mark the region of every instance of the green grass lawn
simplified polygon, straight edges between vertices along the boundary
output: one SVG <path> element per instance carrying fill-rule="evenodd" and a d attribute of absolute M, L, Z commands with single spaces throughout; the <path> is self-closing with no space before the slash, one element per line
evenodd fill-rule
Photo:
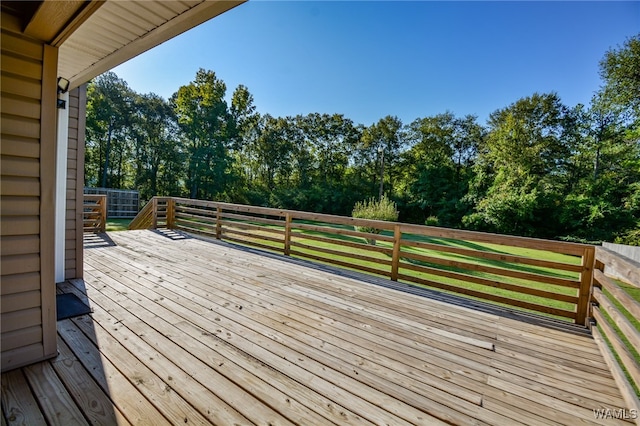
<path fill-rule="evenodd" d="M 127 230 L 129 223 L 133 220 L 131 219 L 107 219 L 106 227 L 106 231 L 108 232 L 119 231 Z"/>

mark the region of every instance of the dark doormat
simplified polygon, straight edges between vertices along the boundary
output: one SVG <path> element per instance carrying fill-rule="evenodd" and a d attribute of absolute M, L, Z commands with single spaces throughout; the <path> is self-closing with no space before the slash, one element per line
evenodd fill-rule
<path fill-rule="evenodd" d="M 91 313 L 91 309 L 85 304 L 74 294 L 70 293 L 56 295 L 57 317 L 58 321 L 65 319 L 87 314 Z"/>

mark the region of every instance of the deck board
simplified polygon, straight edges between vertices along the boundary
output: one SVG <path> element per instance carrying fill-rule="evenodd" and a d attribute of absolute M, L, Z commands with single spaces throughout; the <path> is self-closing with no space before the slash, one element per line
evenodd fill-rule
<path fill-rule="evenodd" d="M 592 411 L 599 408 L 625 409 L 624 401 L 593 339 L 588 334 L 563 331 L 561 326 L 552 329 L 493 312 L 486 312 L 376 285 L 346 275 L 227 244 L 215 243 L 173 233 L 133 231 L 108 234 L 105 245 L 95 241 L 85 252 L 85 279 L 59 285 L 59 292 L 73 292 L 91 305 L 92 314 L 58 322 L 59 355 L 56 359 L 2 374 L 2 424 L 115 424 L 313 425 L 512 424 L 599 424 Z M 611 418 L 606 424 L 631 424 Z"/>

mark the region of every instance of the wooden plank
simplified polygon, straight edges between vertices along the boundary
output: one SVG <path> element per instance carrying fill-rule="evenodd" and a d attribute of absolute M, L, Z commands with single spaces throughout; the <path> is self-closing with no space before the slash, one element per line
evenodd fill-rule
<path fill-rule="evenodd" d="M 25 255 L 2 256 L 2 267 L 3 281 L 5 275 L 29 274 L 33 272 L 40 272 L 40 256 L 37 254 L 23 254 Z"/>
<path fill-rule="evenodd" d="M 521 285 L 512 284 L 497 280 L 488 279 L 472 275 L 426 266 L 403 263 L 400 263 L 400 267 L 406 269 L 427 274 L 440 276 L 455 279 L 464 283 L 474 283 L 486 286 L 510 291 L 519 293 L 532 295 L 553 300 L 564 301 L 564 302 L 576 304 L 578 300 L 577 296 L 572 296 Z"/>
<path fill-rule="evenodd" d="M 640 403 L 634 389 L 629 383 L 624 373 L 618 364 L 614 356 L 597 327 L 593 327 L 592 331 L 594 339 L 602 352 L 603 356 L 609 367 L 621 392 L 625 402 L 627 410 L 633 410 L 638 414 L 640 411 Z M 640 416 L 634 419 L 635 424 L 640 426 Z"/>
<path fill-rule="evenodd" d="M 579 283 L 575 280 L 568 279 L 535 273 L 525 272 L 503 268 L 497 268 L 484 265 L 465 262 L 414 253 L 402 252 L 400 256 L 402 258 L 416 260 L 423 262 L 472 271 L 478 271 L 500 276 L 504 276 L 548 284 L 558 285 L 564 287 L 575 288 L 579 288 Z"/>
<path fill-rule="evenodd" d="M 480 358 L 481 349 L 401 323 L 405 318 L 442 329 L 448 324 L 463 333 L 465 316 L 469 335 L 484 336 L 490 332 L 489 324 L 502 318 L 370 285 L 357 284 L 355 280 L 281 261 L 276 257 L 258 256 L 248 251 L 235 250 L 224 244 L 213 245 L 196 239 L 169 241 L 157 235 L 137 232 L 113 234 L 117 246 L 105 251 L 89 251 L 88 265 L 100 271 L 99 277 L 90 276 L 96 291 L 108 293 L 131 313 L 147 310 L 145 322 L 154 324 L 160 318 L 179 327 L 181 332 L 164 332 L 178 344 L 183 344 L 185 334 L 201 354 L 219 350 L 221 340 L 236 348 L 238 339 L 247 338 L 241 349 L 252 355 L 257 343 L 271 351 L 274 339 L 289 349 L 315 348 L 311 359 L 325 366 L 334 364 L 335 357 L 342 363 L 332 367 L 355 380 L 401 398 L 414 407 L 427 407 L 430 403 L 419 383 L 411 394 L 392 392 L 383 382 L 389 379 L 387 368 L 395 369 L 404 364 L 411 379 L 404 384 L 423 382 L 445 362 L 456 373 L 449 378 L 455 380 L 466 370 L 479 385 L 474 388 L 483 394 L 483 407 L 471 412 L 461 405 L 450 408 L 470 415 L 479 423 L 515 424 L 520 419 L 539 419 L 528 424 L 568 423 L 574 410 L 580 411 L 579 420 L 592 415 L 591 406 L 621 406 L 619 393 L 610 374 L 590 350 L 596 346 L 589 339 L 504 318 L 503 330 L 498 329 L 496 351 Z M 561 400 L 548 408 L 536 401 L 538 393 Z M 305 369 L 309 359 L 298 360 L 282 352 L 275 357 L 286 357 Z M 482 373 L 501 380 L 491 386 L 479 380 Z M 513 393 L 503 392 L 500 387 L 513 381 Z M 347 365 L 355 363 L 359 356 L 363 364 L 348 372 Z M 252 336 L 258 330 L 265 340 L 259 344 Z M 422 361 L 410 363 L 409 351 Z M 447 389 L 454 395 L 456 387 L 452 382 Z M 583 349 L 584 357 L 577 356 Z"/>
<path fill-rule="evenodd" d="M 244 308 L 243 311 L 244 313 Z"/>
<path fill-rule="evenodd" d="M 292 222 L 292 228 L 295 229 L 304 230 L 317 232 L 325 234 L 330 234 L 352 236 L 367 239 L 374 239 L 379 241 L 394 242 L 393 237 L 374 233 L 370 233 L 351 230 L 327 226 L 321 226 Z"/>
<path fill-rule="evenodd" d="M 102 327 L 94 323 L 89 316 L 82 318 L 75 318 L 71 321 L 90 338 L 95 345 L 99 344 L 100 350 L 134 385 L 170 423 L 175 424 L 189 423 L 194 424 L 207 424 L 208 420 L 192 406 L 178 393 L 170 390 L 173 385 L 172 380 L 157 375 L 150 369 L 140 362 L 138 358 L 148 358 L 153 356 L 155 352 L 140 350 L 133 355 L 116 339 Z M 113 323 L 109 325 L 114 332 L 124 329 Z"/>
<path fill-rule="evenodd" d="M 608 277 L 600 270 L 596 269 L 594 273 L 595 280 L 605 289 L 615 297 L 634 318 L 640 318 L 640 303 L 634 299 L 624 290 L 617 285 L 612 279 Z"/>
<path fill-rule="evenodd" d="M 637 385 L 640 384 L 640 367 L 632 354 L 614 329 L 605 318 L 598 307 L 594 307 L 593 314 L 598 326 L 602 329 L 602 334 L 607 338 L 622 361 L 625 368 L 632 379 Z"/>
<path fill-rule="evenodd" d="M 35 397 L 45 416 L 50 424 L 79 425 L 85 425 L 86 421 L 73 400 L 49 363 L 39 363 L 23 368 Z"/>
<path fill-rule="evenodd" d="M 324 237 L 316 235 L 309 234 L 305 234 L 300 232 L 291 232 L 292 237 L 298 238 L 302 240 L 309 240 L 316 241 L 348 247 L 353 248 L 391 255 L 393 251 L 393 249 L 383 246 L 373 245 L 366 243 L 360 243 L 337 239 L 337 238 Z"/>
<path fill-rule="evenodd" d="M 575 313 L 570 311 L 543 305 L 536 304 L 519 300 L 482 292 L 470 289 L 434 281 L 402 274 L 399 274 L 399 279 L 414 283 L 462 294 L 482 299 L 505 304 L 522 308 L 568 318 L 575 319 Z"/>
<path fill-rule="evenodd" d="M 396 225 L 394 229 L 394 239 L 392 256 L 391 273 L 391 280 L 396 281 L 398 280 L 398 275 L 400 259 L 401 244 L 402 238 L 402 233 L 399 225 Z"/>
<path fill-rule="evenodd" d="M 500 253 L 494 253 L 460 247 L 403 239 L 401 242 L 402 246 L 415 247 L 441 252 L 458 254 L 470 257 L 503 262 L 528 265 L 575 272 L 581 272 L 582 266 L 578 264 L 572 264 L 525 257 Z"/>
<path fill-rule="evenodd" d="M 415 335 L 414 333 L 409 341 L 413 342 L 415 339 Z M 380 327 L 376 325 L 377 326 L 373 326 L 372 325 L 373 329 L 378 330 Z M 527 347 L 527 351 L 531 351 L 530 347 Z M 385 336 L 384 335 L 385 339 L 387 339 L 391 336 Z M 316 279 L 312 279 L 312 281 L 307 281 L 310 282 L 314 282 L 315 280 Z M 219 277 L 219 270 L 220 272 L 219 268 L 217 274 Z M 395 331 L 394 334 L 397 334 L 398 332 L 399 331 Z M 347 297 L 354 297 L 352 296 L 344 296 Z M 361 299 L 359 298 L 358 298 L 359 300 Z M 413 344 L 412 342 L 411 344 Z"/>
<path fill-rule="evenodd" d="M 283 250 L 278 247 L 268 245 L 259 243 L 254 241 L 235 238 L 231 237 L 224 233 L 223 232 L 221 238 L 231 242 L 254 247 L 266 250 L 275 251 L 279 251 Z M 283 243 L 283 240 L 278 242 Z"/>
<path fill-rule="evenodd" d="M 287 212 L 285 219 L 285 224 L 284 247 L 284 253 L 287 257 L 288 256 L 290 255 L 290 251 L 292 235 L 291 222 L 292 222 L 291 215 Z"/>
<path fill-rule="evenodd" d="M 142 360 L 148 359 L 153 362 L 146 362 L 147 366 L 165 377 L 171 377 L 171 385 L 178 393 L 183 389 L 189 389 L 185 394 L 191 403 L 202 412 L 208 413 L 209 420 L 216 424 L 243 424 L 249 421 L 212 391 L 216 392 L 243 411 L 248 413 L 249 418 L 257 418 L 259 423 L 283 421 L 269 409 L 260 408 L 261 402 L 257 401 L 238 400 L 234 401 L 234 385 L 226 382 L 232 378 L 229 374 L 235 363 L 242 362 L 243 357 L 235 353 L 230 357 L 221 357 L 220 352 L 224 353 L 224 347 L 207 348 L 200 342 L 207 333 L 201 329 L 197 330 L 198 338 L 193 338 L 184 334 L 180 330 L 149 313 L 145 315 L 145 309 L 136 308 L 137 317 L 131 314 L 131 305 L 122 301 L 128 309 L 115 303 L 104 295 L 91 292 L 92 298 L 102 305 L 95 310 L 94 318 L 108 328 L 113 328 L 114 322 L 124 322 L 128 328 L 119 327 L 113 335 L 134 353 L 139 354 L 143 353 L 147 354 Z M 248 370 L 240 380 L 250 383 L 248 389 L 258 393 L 274 408 L 286 401 L 288 411 L 282 414 L 289 417 L 297 410 L 297 422 L 304 424 L 315 424 L 324 423 L 319 417 L 300 412 L 298 403 L 290 393 L 286 395 L 271 387 L 268 382 L 251 379 L 252 374 Z M 179 336 L 178 347 L 172 348 L 177 343 L 171 342 L 167 336 Z M 143 322 L 149 322 L 161 327 L 156 330 Z M 212 366 L 205 365 L 202 360 L 211 360 Z M 107 309 L 118 316 L 110 318 Z M 191 354 L 199 355 L 199 360 Z M 200 382 L 195 381 L 195 376 Z M 287 396 L 291 396 L 287 402 Z"/>
<path fill-rule="evenodd" d="M 583 269 L 580 274 L 580 285 L 578 293 L 578 301 L 576 309 L 576 314 L 575 323 L 587 326 L 589 325 L 589 311 L 590 307 L 592 290 L 593 272 L 595 261 L 595 247 L 585 247 L 581 265 L 582 265 Z"/>
<path fill-rule="evenodd" d="M 92 377 L 109 396 L 118 409 L 127 419 L 131 424 L 147 424 L 170 425 L 167 420 L 140 392 L 119 370 L 109 359 L 96 348 L 86 335 L 79 330 L 69 319 L 59 322 L 59 333 L 61 337 Z"/>
<path fill-rule="evenodd" d="M 285 372 L 291 377 L 300 382 L 322 389 L 322 393 L 333 395 L 342 401 L 349 400 L 352 408 L 357 407 L 356 413 L 373 421 L 382 421 L 382 419 L 393 419 L 393 424 L 406 424 L 400 417 L 395 417 L 388 411 L 382 418 L 379 406 L 368 403 L 337 387 L 345 385 L 344 379 L 332 378 L 332 374 L 326 374 L 326 366 L 319 365 L 305 355 L 293 352 L 285 346 L 266 337 L 259 337 L 247 327 L 243 325 L 243 332 L 229 330 L 225 331 L 227 323 L 212 324 L 203 314 L 202 310 L 191 304 L 190 308 L 180 308 L 181 315 L 188 315 L 192 323 L 201 327 L 222 339 L 227 340 L 234 346 L 238 347 L 278 370 Z M 399 405 L 399 401 L 385 397 L 386 410 L 392 410 L 403 418 L 419 416 L 428 416 L 424 413 L 418 414 L 414 409 L 404 404 L 400 404 L 402 408 L 392 408 Z M 353 382 L 349 389 L 351 393 L 355 387 L 363 395 L 368 395 L 368 398 L 382 398 L 380 392 L 363 386 L 358 382 Z M 157 302 L 163 304 L 167 299 L 163 298 Z M 250 341 L 244 339 L 249 335 L 253 335 Z M 298 359 L 294 364 L 287 359 Z M 331 379 L 331 383 L 325 382 L 326 379 Z M 221 332 L 216 331 L 216 327 L 222 330 Z M 178 309 L 177 305 L 174 309 Z"/>
<path fill-rule="evenodd" d="M 447 238 L 459 240 L 481 242 L 485 243 L 503 245 L 540 250 L 551 251 L 571 255 L 582 256 L 584 249 L 587 245 L 583 244 L 548 240 L 479 232 L 475 231 L 457 230 L 445 228 L 406 224 L 402 224 L 402 232 L 433 237 Z"/>
<path fill-rule="evenodd" d="M 603 293 L 599 288 L 594 288 L 593 294 L 595 299 L 612 319 L 632 345 L 636 351 L 640 352 L 640 333 L 634 326 Z"/>
<path fill-rule="evenodd" d="M 51 364 L 65 387 L 77 403 L 78 407 L 86 418 L 90 424 L 115 425 L 119 425 L 126 426 L 131 424 L 113 404 L 107 393 L 102 390 L 69 348 L 63 340 L 58 338 L 58 346 L 60 354 Z"/>
<path fill-rule="evenodd" d="M 335 259 L 324 257 L 303 252 L 299 251 L 291 251 L 291 255 L 314 260 L 317 261 L 336 265 L 347 268 L 352 269 L 363 271 L 377 275 L 390 276 L 390 272 L 388 271 L 382 270 L 361 265 L 358 265 L 347 262 L 345 262 Z"/>
<path fill-rule="evenodd" d="M 232 221 L 222 220 L 220 222 L 224 227 L 229 228 L 235 228 L 245 230 L 254 230 L 258 231 L 262 233 L 270 233 L 280 235 L 284 235 L 284 230 L 280 229 L 267 228 L 263 226 L 249 223 Z M 257 237 L 260 234 L 256 234 Z"/>
<path fill-rule="evenodd" d="M 606 267 L 609 267 L 616 270 L 618 275 L 624 278 L 624 282 L 635 287 L 640 288 L 640 269 L 636 263 L 610 250 L 603 247 L 596 247 L 596 259 L 605 265 L 605 275 L 607 271 Z"/>
<path fill-rule="evenodd" d="M 227 219 L 235 219 L 240 221 L 255 222 L 262 224 L 278 226 L 280 227 L 284 226 L 284 221 L 279 219 L 270 219 L 258 216 L 242 215 L 238 214 L 228 213 L 223 211 L 220 217 Z"/>
<path fill-rule="evenodd" d="M 2 403 L 2 411 L 6 415 L 8 425 L 14 425 L 45 426 L 47 423 L 33 395 L 21 370 L 15 370 L 10 372 L 2 374 L 2 379 L 1 383 L 2 391 L 1 395 Z"/>
<path fill-rule="evenodd" d="M 347 251 L 335 250 L 327 248 L 314 246 L 302 243 L 296 241 L 292 241 L 290 245 L 300 248 L 312 251 L 317 253 L 321 253 L 328 254 L 336 256 L 343 258 L 348 258 L 360 260 L 380 265 L 392 266 L 392 262 L 391 260 L 376 258 Z M 347 262 L 346 263 L 352 265 L 349 267 L 357 268 L 358 265 Z"/>

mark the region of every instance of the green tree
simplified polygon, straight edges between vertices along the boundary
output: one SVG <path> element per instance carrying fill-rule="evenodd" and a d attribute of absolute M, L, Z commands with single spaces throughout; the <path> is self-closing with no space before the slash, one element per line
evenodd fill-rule
<path fill-rule="evenodd" d="M 87 105 L 85 171 L 87 185 L 98 185 L 102 187 L 124 188 L 132 184 L 128 178 L 131 167 L 130 161 L 132 144 L 130 131 L 131 127 L 131 119 L 135 94 L 128 86 L 126 82 L 112 72 L 108 72 L 97 77 L 88 85 L 87 94 Z"/>
<path fill-rule="evenodd" d="M 511 234 L 550 237 L 556 236 L 559 230 L 555 223 L 548 219 L 556 216 L 565 193 L 564 183 L 569 169 L 568 162 L 571 150 L 571 138 L 575 133 L 571 111 L 562 104 L 556 93 L 533 95 L 519 100 L 508 107 L 492 113 L 489 119 L 489 132 L 480 150 L 477 167 L 476 178 L 472 181 L 470 199 L 475 202 L 475 212 L 465 216 L 462 222 L 467 226 L 478 229 Z"/>
<path fill-rule="evenodd" d="M 439 223 L 449 226 L 459 226 L 461 218 L 466 212 L 465 205 L 461 201 L 467 191 L 469 180 L 472 176 L 472 168 L 477 152 L 477 148 L 483 138 L 484 130 L 476 121 L 476 116 L 467 116 L 463 118 L 456 118 L 452 113 L 448 112 L 431 117 L 417 119 L 409 125 L 407 134 L 411 148 L 403 154 L 402 167 L 406 207 L 408 209 L 416 209 L 420 214 L 410 214 L 414 218 L 418 218 L 422 221 L 427 217 L 437 217 Z"/>
<path fill-rule="evenodd" d="M 600 74 L 603 80 L 602 88 L 593 96 L 589 109 L 582 114 L 582 136 L 571 158 L 575 173 L 571 192 L 563 202 L 563 210 L 560 218 L 570 236 L 587 241 L 617 240 L 621 242 L 638 244 L 637 231 L 640 227 L 640 191 L 640 105 L 640 34 L 626 41 L 622 48 L 608 50 L 600 63 Z"/>
<path fill-rule="evenodd" d="M 394 116 L 387 116 L 363 130 L 357 155 L 356 162 L 361 167 L 366 178 L 378 188 L 382 179 L 384 193 L 393 195 L 400 182 L 401 169 L 400 164 L 401 154 L 406 145 L 406 136 L 404 127 L 401 120 Z"/>
<path fill-rule="evenodd" d="M 177 125 L 173 110 L 167 101 L 155 94 L 137 95 L 135 105 L 136 116 L 133 126 L 136 142 L 134 151 L 136 167 L 136 187 L 142 199 L 147 200 L 154 196 L 183 196 L 184 174 L 184 151 L 177 133 Z"/>
<path fill-rule="evenodd" d="M 233 159 L 230 153 L 234 140 L 234 135 L 231 115 L 225 99 L 226 89 L 225 83 L 217 78 L 214 72 L 201 69 L 196 73 L 194 81 L 187 85 L 181 87 L 170 99 L 177 117 L 178 124 L 184 138 L 187 157 L 187 184 L 191 198 L 212 199 L 217 199 L 225 197 L 233 182 Z"/>

